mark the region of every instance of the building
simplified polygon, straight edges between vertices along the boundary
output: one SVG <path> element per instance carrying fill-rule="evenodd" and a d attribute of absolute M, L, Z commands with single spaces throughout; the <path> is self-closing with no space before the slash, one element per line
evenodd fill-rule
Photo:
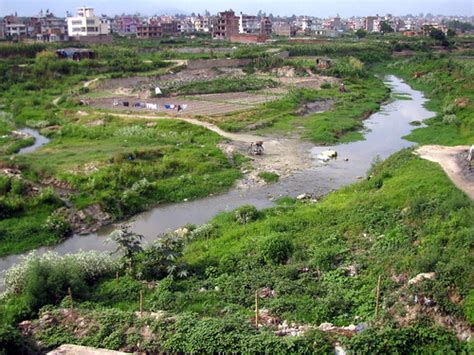
<path fill-rule="evenodd" d="M 75 36 L 79 37 L 84 36 L 93 36 L 104 35 L 108 34 L 107 25 L 101 22 L 101 18 L 94 15 L 94 9 L 89 7 L 81 7 L 77 9 L 77 15 L 73 17 L 67 17 L 68 28 L 68 32 L 69 36 Z"/>
<path fill-rule="evenodd" d="M 5 23 L 2 18 L 1 20 L 0 18 L 0 40 L 2 40 L 6 38 L 6 34 Z"/>
<path fill-rule="evenodd" d="M 297 29 L 297 27 L 292 24 L 284 22 L 276 22 L 278 23 L 273 23 L 272 28 L 272 33 L 278 36 L 284 36 L 288 37 L 296 35 Z"/>
<path fill-rule="evenodd" d="M 259 25 L 260 29 L 260 34 L 270 36 L 272 33 L 272 21 L 267 17 L 262 17 L 262 18 Z"/>
<path fill-rule="evenodd" d="M 368 32 L 373 32 L 378 29 L 378 26 L 376 24 L 377 17 L 371 16 L 367 16 L 365 19 L 365 30 Z"/>
<path fill-rule="evenodd" d="M 54 16 L 54 14 L 47 11 L 45 16 L 41 11 L 38 21 L 41 26 L 36 34 L 36 40 L 42 42 L 52 42 L 67 41 L 69 38 L 67 28 L 67 23 L 65 18 L 58 17 Z"/>
<path fill-rule="evenodd" d="M 175 20 L 169 20 L 168 18 L 168 20 L 160 22 L 161 30 L 161 36 L 175 36 L 179 34 L 180 33 L 179 28 L 179 22 Z"/>
<path fill-rule="evenodd" d="M 112 26 L 112 31 L 116 33 L 123 34 L 132 34 L 137 32 L 137 27 L 142 25 L 142 20 L 136 16 L 122 15 L 124 16 L 116 16 L 113 21 Z"/>
<path fill-rule="evenodd" d="M 231 36 L 239 33 L 239 17 L 235 16 L 234 11 L 230 10 L 229 11 L 221 12 L 219 13 L 214 22 L 212 30 L 212 35 L 213 39 L 217 39 L 222 40 L 230 39 Z"/>
<path fill-rule="evenodd" d="M 162 35 L 161 29 L 161 25 L 159 23 L 155 22 L 151 22 L 151 23 L 139 25 L 136 29 L 137 38 L 144 39 L 156 38 L 160 38 Z"/>
<path fill-rule="evenodd" d="M 16 22 L 14 23 L 7 23 L 5 27 L 5 31 L 6 37 L 14 39 L 19 39 L 26 38 L 28 34 L 27 26 L 25 24 Z"/>
<path fill-rule="evenodd" d="M 196 32 L 209 33 L 211 30 L 211 25 L 212 21 L 210 17 L 206 16 L 199 16 L 194 19 L 194 27 Z"/>
<path fill-rule="evenodd" d="M 245 15 L 241 12 L 239 18 L 239 33 L 241 34 L 245 34 L 256 33 L 260 31 L 260 23 L 259 19 L 255 16 L 251 16 Z"/>

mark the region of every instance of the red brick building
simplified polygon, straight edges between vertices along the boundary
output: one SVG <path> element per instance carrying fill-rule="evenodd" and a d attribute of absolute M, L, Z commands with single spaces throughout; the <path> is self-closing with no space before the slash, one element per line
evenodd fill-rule
<path fill-rule="evenodd" d="M 216 18 L 213 24 L 212 35 L 213 39 L 217 39 L 224 40 L 230 39 L 232 35 L 237 35 L 239 32 L 239 17 L 235 16 L 234 11 L 230 10 L 224 12 L 220 12 Z"/>

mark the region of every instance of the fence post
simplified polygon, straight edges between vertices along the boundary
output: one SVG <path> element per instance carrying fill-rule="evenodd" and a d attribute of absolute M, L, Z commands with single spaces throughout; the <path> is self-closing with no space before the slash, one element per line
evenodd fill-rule
<path fill-rule="evenodd" d="M 381 275 L 379 275 L 378 278 L 376 292 L 376 298 L 375 315 L 375 319 L 377 319 L 378 315 L 379 303 L 380 293 Z"/>
<path fill-rule="evenodd" d="M 144 314 L 143 313 L 143 290 L 140 290 L 140 315 Z"/>
<path fill-rule="evenodd" d="M 70 306 L 72 311 L 74 309 L 73 302 L 73 300 L 72 291 L 70 287 L 68 287 L 68 291 L 70 302 Z"/>
<path fill-rule="evenodd" d="M 255 294 L 255 324 L 258 329 L 259 319 L 259 302 L 258 289 Z"/>

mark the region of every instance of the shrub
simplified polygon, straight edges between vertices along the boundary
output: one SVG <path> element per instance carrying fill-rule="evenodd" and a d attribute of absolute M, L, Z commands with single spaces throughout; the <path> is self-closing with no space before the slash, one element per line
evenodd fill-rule
<path fill-rule="evenodd" d="M 241 224 L 245 224 L 249 223 L 258 219 L 259 213 L 255 206 L 249 205 L 245 205 L 235 210 L 235 218 L 237 222 Z"/>
<path fill-rule="evenodd" d="M 64 296 L 66 296 L 70 287 L 76 297 L 82 297 L 87 294 L 88 286 L 86 282 L 87 276 L 84 271 L 77 265 L 61 265 L 61 267 L 57 267 L 53 264 L 43 263 L 36 261 L 31 266 L 26 275 L 25 282 L 25 288 L 23 292 L 32 311 L 36 311 L 43 306 L 49 304 L 56 304 L 60 302 Z"/>
<path fill-rule="evenodd" d="M 63 214 L 58 211 L 54 211 L 48 218 L 42 228 L 49 232 L 50 232 L 59 238 L 65 237 L 67 235 L 71 232 L 71 227 L 69 222 Z"/>
<path fill-rule="evenodd" d="M 48 265 L 49 268 L 54 268 L 60 270 L 64 270 L 70 267 L 84 275 L 87 281 L 92 281 L 104 276 L 113 274 L 118 268 L 118 261 L 111 258 L 110 254 L 93 251 L 88 252 L 82 252 L 75 254 L 68 254 L 61 256 L 53 252 L 49 252 L 42 255 L 31 253 L 26 256 L 17 264 L 6 271 L 4 281 L 6 294 L 21 294 L 27 285 L 28 281 L 28 275 L 33 267 L 39 264 Z"/>
<path fill-rule="evenodd" d="M 271 264 L 281 264 L 286 262 L 290 257 L 294 250 L 292 242 L 286 238 L 279 236 L 273 236 L 264 240 L 262 244 L 260 249 L 260 253 L 266 263 Z"/>

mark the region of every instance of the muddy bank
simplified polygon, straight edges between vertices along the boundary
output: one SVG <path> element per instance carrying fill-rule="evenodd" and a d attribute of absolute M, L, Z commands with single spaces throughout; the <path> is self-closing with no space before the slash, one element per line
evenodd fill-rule
<path fill-rule="evenodd" d="M 473 200 L 474 200 L 474 167 L 467 159 L 470 146 L 462 146 L 450 147 L 434 145 L 427 145 L 419 148 L 414 152 L 422 158 L 437 163 L 441 166 L 447 175 L 455 185 Z"/>

